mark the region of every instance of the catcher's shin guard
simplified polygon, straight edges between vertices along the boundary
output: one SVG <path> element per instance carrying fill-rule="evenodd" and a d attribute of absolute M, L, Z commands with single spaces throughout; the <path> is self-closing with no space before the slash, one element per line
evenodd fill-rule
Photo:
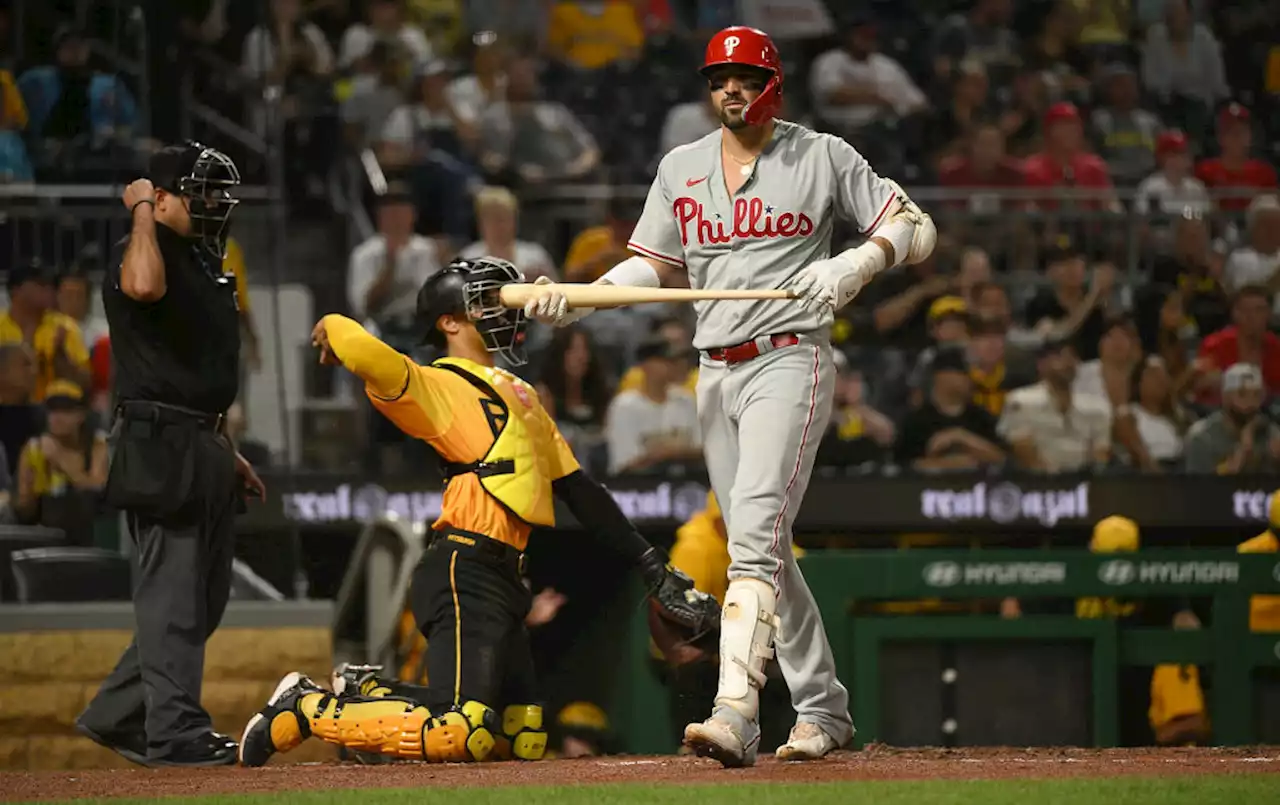
<path fill-rule="evenodd" d="M 754 579 L 736 579 L 731 581 L 726 592 L 721 620 L 719 681 L 715 704 L 735 709 L 748 721 L 754 722 L 758 718 L 759 690 L 765 683 L 764 667 L 773 655 L 773 639 L 778 626 L 775 589 L 768 583 Z"/>
<path fill-rule="evenodd" d="M 538 705 L 512 705 L 504 708 L 502 722 L 502 732 L 509 746 L 509 755 L 522 760 L 539 760 L 544 757 L 547 745 L 547 734 L 544 728 L 542 707 Z"/>
<path fill-rule="evenodd" d="M 405 759 L 420 760 L 425 756 L 423 735 L 431 716 L 427 708 L 411 701 L 393 698 L 340 698 L 328 693 L 314 693 L 303 697 L 298 709 L 308 722 L 311 734 L 328 742 L 359 752 L 368 752 Z"/>

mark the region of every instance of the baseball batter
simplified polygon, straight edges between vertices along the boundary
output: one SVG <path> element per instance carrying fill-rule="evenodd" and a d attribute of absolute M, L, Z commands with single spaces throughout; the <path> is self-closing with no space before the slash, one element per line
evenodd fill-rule
<path fill-rule="evenodd" d="M 665 155 L 628 247 L 635 255 L 611 269 L 599 282 L 654 287 L 683 270 L 693 288 L 794 290 L 799 300 L 699 302 L 694 345 L 702 352 L 697 398 L 708 472 L 728 525 L 731 564 L 722 617 L 718 692 L 710 719 L 686 726 L 683 740 L 698 753 L 730 766 L 752 765 L 759 745 L 758 690 L 765 683 L 764 666 L 775 650 L 798 717 L 787 743 L 776 750 L 780 759 L 816 759 L 849 741 L 853 734 L 846 688 L 839 682 L 819 611 L 791 552 L 792 525 L 807 486 L 819 441 L 831 411 L 834 377 L 829 331 L 836 311 L 851 301 L 870 279 L 891 265 L 920 262 L 932 251 L 937 236 L 933 223 L 894 182 L 879 177 L 857 151 L 841 139 L 775 118 L 782 102 L 783 72 L 773 41 L 760 30 L 736 26 L 720 31 L 708 44 L 703 70 L 722 123 L 720 130 Z M 563 326 L 591 312 L 569 309 L 564 297 L 550 288 L 525 308 L 532 317 Z M 833 221 L 838 216 L 853 222 L 867 238 L 860 246 L 830 257 Z"/>

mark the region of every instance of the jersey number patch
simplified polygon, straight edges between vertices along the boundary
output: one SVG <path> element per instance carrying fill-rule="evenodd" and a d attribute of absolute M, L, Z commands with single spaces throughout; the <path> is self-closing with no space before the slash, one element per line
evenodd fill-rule
<path fill-rule="evenodd" d="M 507 421 L 508 413 L 505 407 L 493 399 L 487 398 L 479 400 L 493 437 L 496 439 L 505 427 Z"/>

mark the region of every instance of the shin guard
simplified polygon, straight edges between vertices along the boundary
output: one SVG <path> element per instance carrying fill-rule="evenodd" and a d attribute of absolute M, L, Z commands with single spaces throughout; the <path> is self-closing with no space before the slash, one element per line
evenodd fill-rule
<path fill-rule="evenodd" d="M 719 682 L 715 701 L 717 705 L 731 707 L 752 723 L 758 718 L 759 690 L 765 683 L 764 667 L 773 654 L 773 640 L 778 627 L 776 612 L 776 592 L 770 584 L 756 579 L 735 579 L 730 582 L 725 596 L 721 624 Z"/>

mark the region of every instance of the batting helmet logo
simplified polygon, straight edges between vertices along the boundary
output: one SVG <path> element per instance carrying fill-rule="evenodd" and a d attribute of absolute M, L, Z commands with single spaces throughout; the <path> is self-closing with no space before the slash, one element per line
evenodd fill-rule
<path fill-rule="evenodd" d="M 742 65 L 768 71 L 771 75 L 760 95 L 743 110 L 743 119 L 750 125 L 759 125 L 774 117 L 781 111 L 784 76 L 777 49 L 768 34 L 760 30 L 744 26 L 732 26 L 717 33 L 708 43 L 703 66 L 700 71 L 705 77 L 712 68 L 728 65 Z"/>

